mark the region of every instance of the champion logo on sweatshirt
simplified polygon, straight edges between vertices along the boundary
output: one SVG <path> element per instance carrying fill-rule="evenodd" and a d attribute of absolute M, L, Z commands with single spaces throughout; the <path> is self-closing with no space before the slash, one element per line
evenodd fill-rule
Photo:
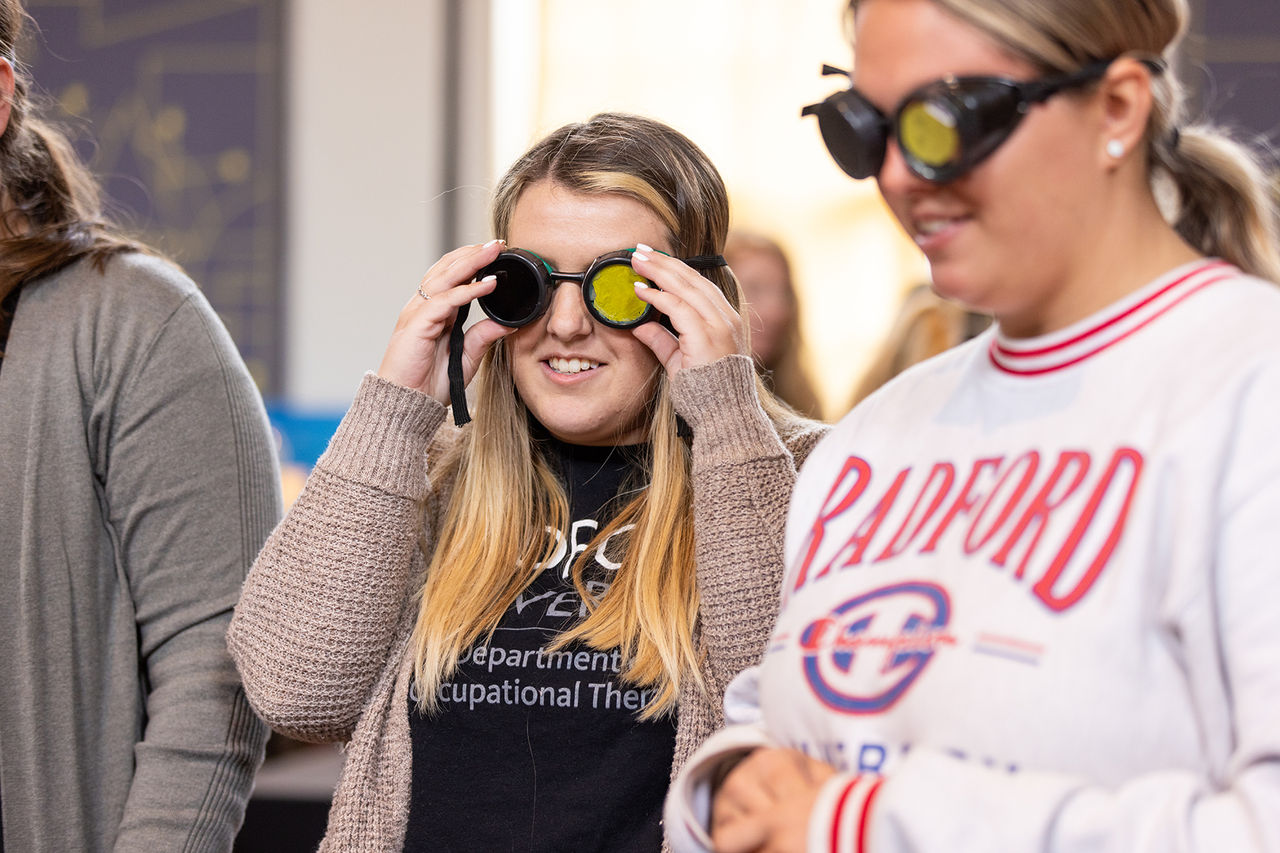
<path fill-rule="evenodd" d="M 799 637 L 804 675 L 816 698 L 832 709 L 847 714 L 870 714 L 883 712 L 901 697 L 924 670 L 939 649 L 956 645 L 956 639 L 947 630 L 952 613 L 948 594 L 940 585 L 924 582 L 903 582 L 877 589 L 844 601 L 805 627 Z"/>

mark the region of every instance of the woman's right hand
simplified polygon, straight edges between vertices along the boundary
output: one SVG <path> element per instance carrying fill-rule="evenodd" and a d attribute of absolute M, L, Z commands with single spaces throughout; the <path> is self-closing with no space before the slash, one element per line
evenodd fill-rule
<path fill-rule="evenodd" d="M 445 255 L 430 268 L 400 313 L 377 374 L 390 381 L 428 394 L 446 406 L 450 403 L 448 378 L 449 338 L 460 307 L 492 291 L 497 282 L 491 277 L 473 283 L 478 271 L 493 261 L 504 248 L 502 240 L 492 240 L 485 244 L 464 246 Z M 483 355 L 492 343 L 516 330 L 486 318 L 469 327 L 465 335 L 462 361 L 464 382 L 469 384 Z"/>
<path fill-rule="evenodd" d="M 803 853 L 806 849 L 809 820 L 822 787 L 836 772 L 835 768 L 793 749 L 762 747 L 756 749 L 733 765 L 713 795 L 710 830 L 716 853 L 785 853 Z"/>

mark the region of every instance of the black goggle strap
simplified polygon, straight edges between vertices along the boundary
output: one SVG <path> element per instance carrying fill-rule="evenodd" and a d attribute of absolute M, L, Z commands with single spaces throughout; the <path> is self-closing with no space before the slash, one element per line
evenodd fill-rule
<path fill-rule="evenodd" d="M 1017 89 L 1024 103 L 1029 104 L 1039 103 L 1063 90 L 1086 84 L 1102 77 L 1114 60 L 1100 60 L 1088 64 L 1075 71 L 1041 79 L 1024 82 L 1017 84 Z"/>
<path fill-rule="evenodd" d="M 1116 58 L 1093 61 L 1073 72 L 1018 84 L 1018 90 L 1025 103 L 1038 103 L 1065 89 L 1087 84 L 1104 76 L 1108 68 L 1116 61 Z M 1158 76 L 1167 70 L 1167 65 L 1163 58 L 1156 56 L 1134 56 L 1153 74 Z"/>
<path fill-rule="evenodd" d="M 679 259 L 684 263 L 694 269 L 704 270 L 728 265 L 723 256 L 718 254 L 710 254 L 697 256 L 690 258 Z M 588 272 L 576 273 L 567 273 L 551 270 L 544 260 L 542 264 L 546 271 L 546 280 L 561 280 L 575 282 L 581 284 L 586 282 Z M 634 252 L 634 249 L 621 250 L 629 253 Z M 625 260 L 629 265 L 630 261 L 629 255 Z"/>
<path fill-rule="evenodd" d="M 1018 89 L 1024 100 L 1031 103 L 1041 102 L 1061 90 L 1086 83 L 1101 77 L 1114 61 L 1114 58 L 1094 61 L 1075 71 L 1042 80 L 1025 82 L 1018 85 Z M 1138 56 L 1137 59 L 1141 62 L 1154 74 L 1158 75 L 1167 70 L 1167 62 L 1160 56 Z M 852 72 L 824 63 L 821 69 L 822 76 L 838 75 L 852 79 Z M 802 116 L 815 114 L 823 104 L 813 104 L 802 108 Z"/>
<path fill-rule="evenodd" d="M 724 259 L 724 255 L 695 255 L 691 257 L 684 257 L 685 264 L 690 266 L 695 269 L 715 269 L 719 266 L 728 266 L 728 261 Z"/>
<path fill-rule="evenodd" d="M 704 270 L 723 266 L 727 266 L 727 262 L 721 254 L 705 254 L 687 258 L 678 259 L 693 269 Z M 576 280 L 581 280 L 585 278 L 585 274 L 559 274 L 555 277 Z M 620 250 L 628 253 L 627 262 L 630 262 L 629 254 L 634 252 L 634 249 Z M 664 255 L 668 253 L 655 250 Z"/>
<path fill-rule="evenodd" d="M 727 261 L 721 254 L 710 254 L 708 255 L 700 255 L 689 258 L 681 259 L 686 265 L 694 269 L 701 270 L 706 270 L 724 266 L 727 266 Z"/>
<path fill-rule="evenodd" d="M 469 311 L 469 302 L 459 308 L 450 334 L 448 371 L 450 399 L 455 425 L 460 427 L 471 421 L 466 400 L 462 366 L 464 335 L 464 323 Z"/>

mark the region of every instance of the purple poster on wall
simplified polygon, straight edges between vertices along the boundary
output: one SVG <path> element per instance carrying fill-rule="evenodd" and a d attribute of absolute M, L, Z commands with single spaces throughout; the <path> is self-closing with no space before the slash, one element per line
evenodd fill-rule
<path fill-rule="evenodd" d="M 1235 129 L 1238 135 L 1250 141 L 1261 140 L 1273 147 L 1280 144 L 1280 103 L 1275 94 L 1280 83 L 1280 5 L 1270 0 L 1200 0 L 1197 21 L 1203 21 L 1198 46 L 1205 59 L 1204 79 L 1198 85 L 1202 108 L 1208 116 Z"/>
<path fill-rule="evenodd" d="M 225 322 L 265 394 L 279 393 L 282 376 L 281 352 L 282 93 L 282 0 L 84 0 L 71 4 L 50 0 L 27 0 L 37 27 L 22 51 L 38 84 L 52 102 L 51 115 L 65 120 L 81 151 L 103 182 L 110 203 L 128 229 L 181 263 L 199 284 Z"/>

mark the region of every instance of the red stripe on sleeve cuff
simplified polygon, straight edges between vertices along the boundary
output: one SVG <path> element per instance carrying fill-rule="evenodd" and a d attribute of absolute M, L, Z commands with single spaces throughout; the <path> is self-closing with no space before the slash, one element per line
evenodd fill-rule
<path fill-rule="evenodd" d="M 868 831 L 870 810 L 875 799 L 884 781 L 882 777 L 878 777 L 871 786 L 863 802 L 859 818 L 856 847 L 856 853 L 865 853 L 868 849 L 866 840 Z"/>
<path fill-rule="evenodd" d="M 827 781 L 820 792 L 810 816 L 808 850 L 830 853 L 866 853 L 869 830 L 871 805 L 883 781 L 881 777 L 874 775 L 838 774 Z"/>

